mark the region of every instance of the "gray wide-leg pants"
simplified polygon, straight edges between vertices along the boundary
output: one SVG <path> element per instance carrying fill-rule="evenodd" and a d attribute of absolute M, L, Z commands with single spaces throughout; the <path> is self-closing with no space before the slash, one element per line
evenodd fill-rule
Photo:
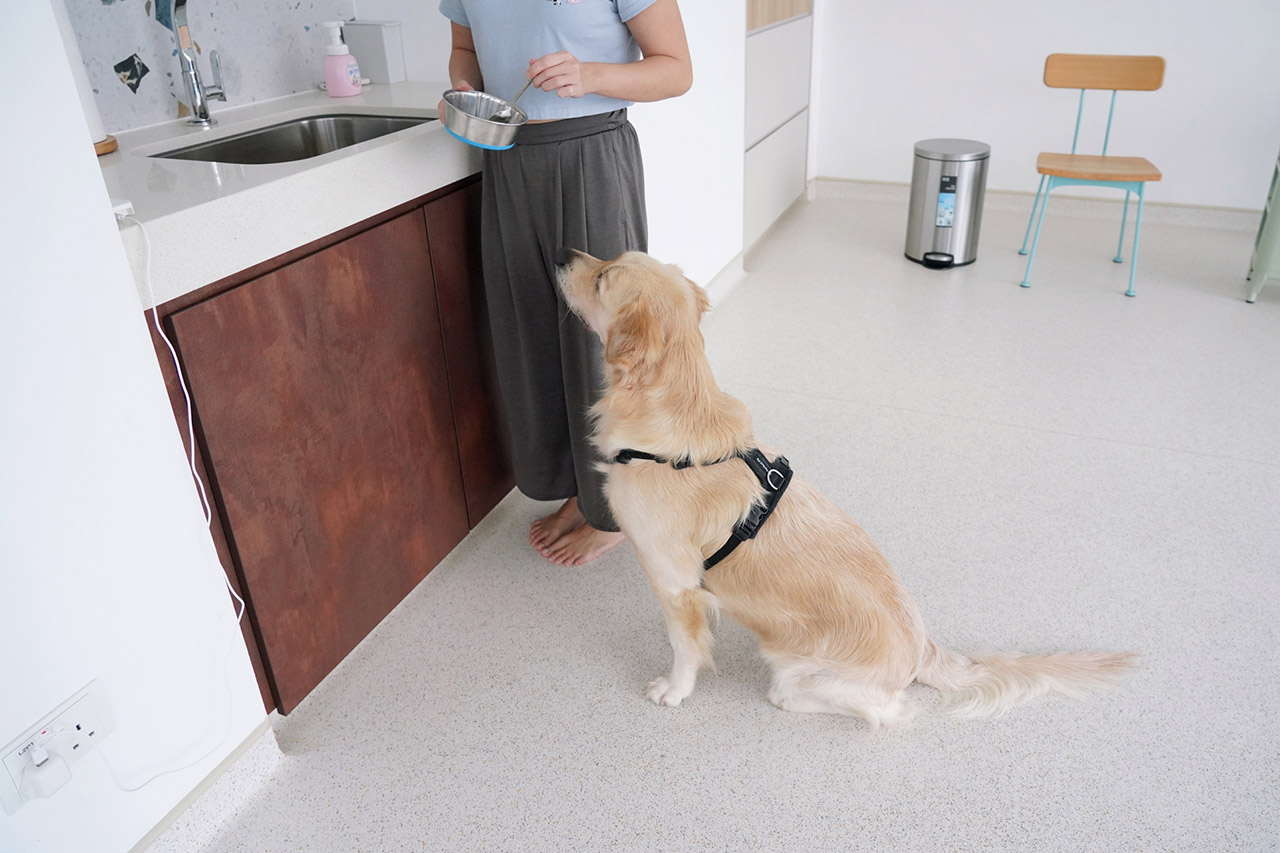
<path fill-rule="evenodd" d="M 647 228 L 641 155 L 636 134 L 624 111 L 524 126 L 513 149 L 484 152 L 482 230 L 483 273 L 495 347 L 499 385 L 510 426 L 516 482 L 522 492 L 535 500 L 562 500 L 576 495 L 587 522 L 600 530 L 618 530 L 603 494 L 603 474 L 596 468 L 601 459 L 590 439 L 592 427 L 589 411 L 601 395 L 604 375 L 602 343 L 565 305 L 555 284 L 555 260 L 561 248 L 577 249 L 606 260 L 629 250 L 647 251 Z"/>

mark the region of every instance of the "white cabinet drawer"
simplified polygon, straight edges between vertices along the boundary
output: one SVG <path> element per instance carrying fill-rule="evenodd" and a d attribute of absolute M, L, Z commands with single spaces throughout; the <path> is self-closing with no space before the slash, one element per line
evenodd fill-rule
<path fill-rule="evenodd" d="M 745 145 L 749 149 L 808 105 L 813 17 L 810 15 L 751 34 L 746 38 L 746 106 Z"/>
<path fill-rule="evenodd" d="M 744 172 L 744 246 L 750 247 L 791 204 L 804 193 L 806 182 L 806 167 L 808 111 L 804 110 L 746 152 Z"/>

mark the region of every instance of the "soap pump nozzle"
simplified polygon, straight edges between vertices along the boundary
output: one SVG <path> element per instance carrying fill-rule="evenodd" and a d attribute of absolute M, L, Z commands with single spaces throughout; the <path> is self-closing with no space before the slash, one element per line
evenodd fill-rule
<path fill-rule="evenodd" d="M 328 30 L 329 42 L 326 47 L 326 51 L 328 55 L 340 55 L 349 54 L 349 47 L 343 42 L 342 35 L 342 27 L 344 22 L 340 21 L 323 22 L 321 26 Z"/>

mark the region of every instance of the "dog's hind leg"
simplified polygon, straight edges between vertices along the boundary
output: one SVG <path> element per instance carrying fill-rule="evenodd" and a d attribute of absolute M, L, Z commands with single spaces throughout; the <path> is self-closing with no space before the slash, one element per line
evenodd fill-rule
<path fill-rule="evenodd" d="M 900 690 L 887 690 L 863 683 L 846 674 L 824 667 L 816 661 L 800 660 L 787 661 L 770 656 L 774 666 L 774 675 L 768 698 L 777 707 L 791 712 L 841 714 L 862 717 L 872 729 L 904 724 L 914 716 L 917 709 L 905 701 Z"/>

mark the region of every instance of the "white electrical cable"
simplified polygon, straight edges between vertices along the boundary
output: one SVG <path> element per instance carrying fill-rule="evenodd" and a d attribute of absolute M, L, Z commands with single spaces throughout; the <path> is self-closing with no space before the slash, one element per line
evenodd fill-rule
<path fill-rule="evenodd" d="M 221 734 L 211 747 L 198 757 L 183 765 L 158 772 L 149 777 L 145 781 L 133 786 L 127 786 L 122 783 L 112 764 L 100 744 L 94 743 L 95 749 L 89 750 L 98 754 L 116 786 L 123 791 L 132 793 L 137 791 L 159 778 L 186 770 L 202 762 L 216 751 L 226 740 L 230 733 L 233 714 L 232 693 L 229 667 L 232 653 L 239 633 L 233 635 L 228 643 L 223 657 L 224 667 L 224 679 L 226 690 L 226 712 Z M 74 732 L 74 729 L 60 728 L 43 733 L 44 737 L 36 741 L 48 744 L 58 734 Z"/>
<path fill-rule="evenodd" d="M 123 784 L 100 744 L 94 743 L 95 748 L 88 751 L 98 753 L 117 787 L 126 792 L 136 792 L 158 778 L 188 769 L 202 762 L 216 751 L 226 740 L 230 733 L 231 721 L 233 715 L 229 667 L 231 654 L 236 638 L 233 636 L 224 655 L 224 673 L 227 701 L 227 707 L 222 734 L 212 746 L 197 758 L 181 766 L 158 772 L 137 785 L 127 786 Z M 50 743 L 57 735 L 65 733 L 75 733 L 74 729 L 60 728 L 44 732 L 34 741 L 38 746 Z"/>
<path fill-rule="evenodd" d="M 131 222 L 139 228 L 145 249 L 144 280 L 152 307 L 150 311 L 156 332 L 169 350 L 183 395 L 186 409 L 187 437 L 190 450 L 187 460 L 191 473 L 196 480 L 207 526 L 212 526 L 212 514 L 205 487 L 196 467 L 196 442 L 194 432 L 192 400 L 176 350 L 159 322 L 151 274 L 152 252 L 150 240 L 143 223 L 131 214 L 115 214 L 118 220 Z M 222 735 L 210 748 L 197 758 L 181 766 L 156 773 L 137 785 L 129 787 L 122 784 L 113 766 L 99 744 L 97 750 L 116 785 L 125 792 L 136 792 L 158 778 L 188 769 L 203 761 L 215 752 L 226 740 L 230 733 L 233 715 L 232 692 L 229 667 L 232 649 L 241 638 L 240 624 L 247 608 L 244 600 L 233 587 L 225 571 L 219 565 L 219 571 L 227 589 L 239 605 L 236 615 L 237 628 L 229 639 L 224 656 L 224 678 L 226 690 L 226 712 Z"/>
<path fill-rule="evenodd" d="M 198 473 L 196 461 L 196 441 L 194 436 L 193 407 L 183 371 L 176 349 L 164 331 L 158 319 L 158 312 L 151 275 L 152 250 L 149 238 L 142 222 L 131 214 L 117 215 L 117 219 L 134 223 L 140 230 L 145 250 L 144 278 L 152 307 L 150 311 L 156 332 L 169 350 L 184 398 L 189 452 L 187 461 L 191 472 L 197 484 L 207 527 L 212 525 L 212 514 L 204 484 Z M 228 590 L 240 606 L 237 615 L 237 624 L 242 620 L 246 606 L 244 601 L 231 584 L 224 570 L 222 576 Z"/>
<path fill-rule="evenodd" d="M 225 721 L 221 735 L 208 750 L 195 759 L 181 766 L 157 772 L 142 782 L 132 787 L 123 785 L 120 780 L 113 766 L 99 744 L 96 750 L 118 788 L 126 792 L 136 792 L 158 778 L 186 770 L 202 762 L 216 751 L 226 740 L 230 733 L 233 714 L 232 701 L 232 690 L 230 680 L 229 666 L 231 654 L 238 636 L 238 632 L 231 638 L 224 656 L 224 675 L 227 699 Z"/>

